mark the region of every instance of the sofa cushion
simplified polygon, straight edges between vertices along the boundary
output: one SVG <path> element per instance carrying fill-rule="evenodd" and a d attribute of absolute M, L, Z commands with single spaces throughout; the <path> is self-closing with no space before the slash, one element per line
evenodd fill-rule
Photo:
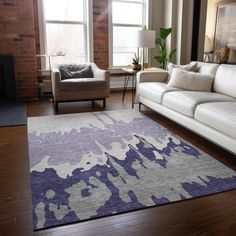
<path fill-rule="evenodd" d="M 219 64 L 214 63 L 198 62 L 197 63 L 198 66 L 197 71 L 198 73 L 207 74 L 215 76 L 219 67 Z"/>
<path fill-rule="evenodd" d="M 236 98 L 236 65 L 230 65 L 222 64 L 217 71 L 215 80 L 213 86 L 213 90 L 216 92 L 228 95 Z"/>
<path fill-rule="evenodd" d="M 169 108 L 188 116 L 193 117 L 194 117 L 194 113 L 197 105 L 200 104 L 209 102 L 234 101 L 236 102 L 236 100 L 231 97 L 224 95 L 216 93 L 211 92 L 207 92 L 187 91 L 177 91 L 173 92 L 169 92 L 164 94 L 163 101 L 163 105 Z"/>
<path fill-rule="evenodd" d="M 179 69 L 173 69 L 173 71 L 169 82 L 168 83 L 168 87 L 173 87 L 186 90 L 197 91 L 206 91 L 210 92 L 212 88 L 212 85 L 214 80 L 214 76 L 206 74 L 197 73 L 186 71 Z"/>
<path fill-rule="evenodd" d="M 200 121 L 200 122 L 213 128 L 235 139 L 236 139 L 236 102 L 219 102 L 215 103 L 207 103 L 197 106 L 196 111 L 194 116 L 196 120 Z"/>
<path fill-rule="evenodd" d="M 169 76 L 171 76 L 174 69 L 183 69 L 181 70 L 196 72 L 198 67 L 198 66 L 197 62 L 191 62 L 190 64 L 182 65 L 177 65 L 170 62 L 168 65 L 168 70 Z"/>
<path fill-rule="evenodd" d="M 168 88 L 166 83 L 156 82 L 146 82 L 144 83 L 140 83 L 138 89 L 138 95 L 139 95 L 150 100 L 154 102 L 159 103 L 161 104 L 164 93 L 170 91 L 175 91 L 179 89 L 169 87 Z"/>
<path fill-rule="evenodd" d="M 106 88 L 106 81 L 101 79 L 93 78 L 71 78 L 73 79 L 68 79 L 61 81 L 60 85 L 60 89 L 66 91 L 75 91 L 76 89 L 81 90 L 86 90 L 86 89 L 90 90 L 95 89 L 93 90 L 104 89 Z"/>

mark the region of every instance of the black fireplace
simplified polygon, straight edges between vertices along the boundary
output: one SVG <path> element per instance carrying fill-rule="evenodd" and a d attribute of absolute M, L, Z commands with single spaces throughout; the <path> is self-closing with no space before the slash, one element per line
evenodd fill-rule
<path fill-rule="evenodd" d="M 0 55 L 0 100 L 15 101 L 16 99 L 16 88 L 15 79 L 14 64 L 14 60 L 13 56 L 9 55 Z"/>

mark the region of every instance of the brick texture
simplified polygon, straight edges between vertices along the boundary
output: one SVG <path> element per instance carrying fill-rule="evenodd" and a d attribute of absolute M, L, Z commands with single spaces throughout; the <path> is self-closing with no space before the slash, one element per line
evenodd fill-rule
<path fill-rule="evenodd" d="M 40 59 L 35 56 L 40 53 L 40 45 L 39 32 L 38 17 L 37 0 L 0 0 L 0 54 L 9 54 L 14 56 L 15 64 L 15 75 L 17 90 L 17 96 L 19 100 L 28 100 L 37 97 L 38 92 L 37 89 L 37 69 L 40 69 Z M 94 0 L 93 3 L 94 43 L 94 62 L 101 68 L 108 69 L 109 61 L 109 52 L 108 29 L 108 0 Z"/>
<path fill-rule="evenodd" d="M 109 37 L 108 30 L 108 0 L 94 0 L 93 3 L 93 19 L 94 27 L 93 25 L 94 31 L 94 60 L 95 62 L 100 68 L 107 69 L 109 65 Z"/>
<path fill-rule="evenodd" d="M 32 0 L 0 0 L 0 54 L 6 54 L 14 56 L 15 66 L 15 75 L 17 91 L 17 98 L 20 100 L 26 100 L 37 97 L 37 75 L 35 41 L 34 25 L 33 4 Z"/>
<path fill-rule="evenodd" d="M 40 48 L 40 43 L 39 26 L 38 13 L 38 9 L 37 0 L 33 0 L 33 4 L 34 20 L 34 28 L 35 40 L 36 54 L 39 55 L 41 53 Z M 37 69 L 40 70 L 41 68 L 41 61 L 40 57 L 37 57 Z"/>

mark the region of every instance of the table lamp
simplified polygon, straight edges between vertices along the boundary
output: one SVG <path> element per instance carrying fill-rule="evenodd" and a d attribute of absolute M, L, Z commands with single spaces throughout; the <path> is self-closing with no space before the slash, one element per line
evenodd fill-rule
<path fill-rule="evenodd" d="M 143 30 L 141 30 L 137 31 L 137 43 L 138 47 L 142 48 L 142 70 L 144 70 L 144 65 L 145 49 L 150 48 L 155 48 L 155 44 L 156 32 L 152 30 L 147 30 L 147 29 L 145 26 Z"/>

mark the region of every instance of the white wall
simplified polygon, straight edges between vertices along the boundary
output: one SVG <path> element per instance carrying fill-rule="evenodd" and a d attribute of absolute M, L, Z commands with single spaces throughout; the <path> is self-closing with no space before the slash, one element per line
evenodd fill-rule
<path fill-rule="evenodd" d="M 171 36 L 169 36 L 167 41 L 167 45 L 169 49 L 177 49 L 177 51 L 173 62 L 179 64 L 185 64 L 190 62 L 191 58 L 192 35 L 193 8 L 193 0 L 164 0 L 164 6 L 163 27 L 171 27 L 172 31 Z"/>
<path fill-rule="evenodd" d="M 160 35 L 159 34 L 159 30 L 161 26 L 162 28 L 164 24 L 164 14 L 165 16 L 164 8 L 164 4 L 165 0 L 152 0 L 150 5 L 150 9 L 152 17 L 150 24 L 152 29 L 156 31 L 156 36 Z M 155 59 L 152 58 L 157 55 L 158 51 L 158 48 L 154 48 L 156 49 L 151 49 L 151 66 L 156 67 L 158 66 L 158 64 Z"/>
<path fill-rule="evenodd" d="M 217 6 L 226 4 L 235 3 L 236 1 L 236 0 L 208 0 L 207 13 L 206 26 L 205 35 L 209 36 L 211 40 L 211 48 L 213 51 L 214 47 L 214 43 L 215 37 L 214 39 L 215 33 L 216 22 L 217 12 Z M 233 50 L 231 49 L 229 61 L 235 62 L 236 60 L 236 50 Z"/>
<path fill-rule="evenodd" d="M 216 20 L 217 10 L 217 6 L 221 4 L 227 4 L 231 3 L 236 2 L 236 0 L 208 0 L 207 12 L 206 27 L 206 34 L 214 39 L 215 31 Z"/>
<path fill-rule="evenodd" d="M 181 29 L 181 37 L 180 44 L 181 49 L 180 53 L 179 64 L 186 64 L 190 62 L 191 60 L 192 40 L 193 20 L 193 16 L 194 0 L 183 0 L 182 10 Z"/>

